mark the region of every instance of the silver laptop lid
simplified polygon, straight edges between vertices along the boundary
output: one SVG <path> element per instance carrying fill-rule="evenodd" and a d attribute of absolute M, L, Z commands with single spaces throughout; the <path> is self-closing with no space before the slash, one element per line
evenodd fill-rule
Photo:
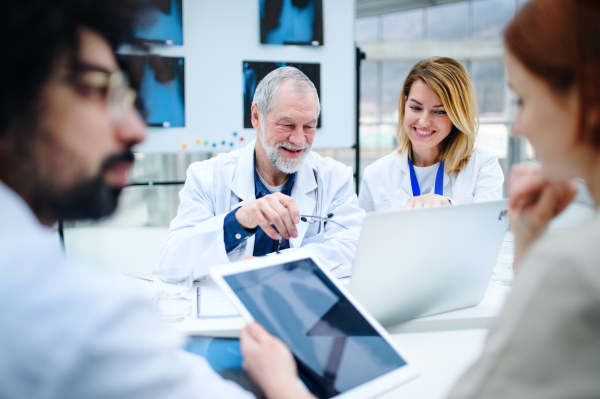
<path fill-rule="evenodd" d="M 507 200 L 474 204 L 447 206 L 403 211 L 379 212 L 368 214 L 364 221 L 349 289 L 370 313 L 385 326 L 418 317 L 466 307 L 478 304 L 484 296 L 509 222 L 507 214 Z"/>

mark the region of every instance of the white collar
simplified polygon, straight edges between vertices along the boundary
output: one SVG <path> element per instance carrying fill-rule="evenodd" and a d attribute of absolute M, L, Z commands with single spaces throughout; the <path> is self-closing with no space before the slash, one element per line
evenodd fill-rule
<path fill-rule="evenodd" d="M 236 195 L 243 200 L 255 199 L 254 169 L 255 165 L 254 156 L 255 152 L 256 138 L 242 150 L 242 152 L 235 170 L 231 188 Z M 310 161 L 311 153 L 309 153 L 296 174 L 296 178 L 291 195 L 295 197 L 294 192 L 301 194 L 305 194 L 315 190 L 317 184 Z"/>

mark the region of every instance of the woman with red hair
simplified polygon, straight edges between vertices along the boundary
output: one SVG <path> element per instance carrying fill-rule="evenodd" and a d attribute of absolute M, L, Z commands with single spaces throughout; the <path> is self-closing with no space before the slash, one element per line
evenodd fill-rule
<path fill-rule="evenodd" d="M 509 85 L 518 97 L 519 110 L 513 127 L 516 134 L 525 136 L 534 147 L 541 166 L 521 165 L 513 168 L 509 181 L 510 202 L 509 212 L 515 237 L 515 260 L 518 270 L 515 286 L 503 310 L 491 329 L 481 358 L 460 380 L 450 398 L 599 398 L 600 392 L 600 214 L 581 228 L 568 234 L 544 234 L 548 222 L 565 208 L 576 192 L 570 181 L 574 178 L 585 179 L 597 207 L 600 202 L 600 4 L 598 0 L 534 0 L 521 11 L 506 31 L 506 66 Z"/>

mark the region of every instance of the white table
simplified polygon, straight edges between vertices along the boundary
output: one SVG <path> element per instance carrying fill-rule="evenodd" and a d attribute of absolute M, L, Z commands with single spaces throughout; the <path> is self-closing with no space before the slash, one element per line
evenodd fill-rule
<path fill-rule="evenodd" d="M 508 289 L 491 282 L 480 305 L 445 313 L 416 319 L 403 323 L 386 327 L 399 347 L 401 354 L 419 370 L 419 377 L 384 394 L 381 398 L 424 399 L 443 399 L 457 380 L 481 352 L 489 325 L 499 312 L 506 298 Z M 237 337 L 244 322 L 240 317 L 210 318 L 196 318 L 197 311 L 196 307 L 197 303 L 193 301 L 191 317 L 181 322 L 170 324 L 174 329 L 189 335 Z M 211 281 L 205 281 L 194 285 L 211 285 Z"/>
<path fill-rule="evenodd" d="M 482 329 L 487 329 L 502 307 L 507 296 L 507 288 L 498 285 L 491 281 L 483 300 L 479 305 L 436 315 L 414 319 L 410 321 L 385 327 L 392 334 L 399 334 L 444 331 Z M 186 334 L 190 334 L 210 336 L 237 337 L 240 329 L 244 326 L 244 322 L 240 317 L 210 318 L 199 319 L 193 316 L 197 314 L 196 301 L 192 303 L 192 317 L 179 323 L 173 325 L 176 329 Z M 194 285 L 212 284 L 209 280 Z"/>
<path fill-rule="evenodd" d="M 399 345 L 400 351 L 419 371 L 419 376 L 415 379 L 379 397 L 388 399 L 394 398 L 411 399 L 441 399 L 446 397 L 449 391 L 461 375 L 479 355 L 483 346 L 487 331 L 483 329 L 463 330 L 436 332 L 392 334 L 394 341 Z"/>

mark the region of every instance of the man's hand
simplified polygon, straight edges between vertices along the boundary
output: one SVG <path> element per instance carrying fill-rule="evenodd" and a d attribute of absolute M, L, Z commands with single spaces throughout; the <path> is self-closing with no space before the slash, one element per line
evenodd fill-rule
<path fill-rule="evenodd" d="M 509 206 L 509 216 L 511 220 L 511 224 L 515 237 L 515 266 L 519 262 L 522 256 L 532 242 L 536 240 L 545 229 L 552 218 L 559 214 L 571 202 L 577 191 L 575 184 L 571 182 L 556 183 L 546 180 L 542 174 L 542 166 L 535 164 L 523 164 L 513 166 L 508 181 L 508 187 L 510 195 Z"/>
<path fill-rule="evenodd" d="M 250 322 L 240 332 L 241 351 L 244 359 L 242 365 L 254 381 L 261 389 L 269 399 L 286 398 L 314 398 L 311 394 L 300 386 L 297 382 L 298 376 L 295 362 L 291 353 L 281 341 L 271 335 L 259 324 L 255 322 Z"/>
<path fill-rule="evenodd" d="M 260 226 L 265 233 L 273 239 L 277 240 L 280 234 L 286 239 L 298 237 L 298 233 L 295 225 L 300 222 L 300 214 L 296 203 L 294 199 L 281 193 L 274 193 L 265 196 L 238 209 L 235 214 L 237 220 L 241 226 L 247 229 L 253 229 Z M 273 224 L 277 230 L 272 227 Z"/>
<path fill-rule="evenodd" d="M 408 200 L 404 208 L 404 209 L 419 208 L 426 208 L 439 206 L 444 205 L 449 205 L 451 204 L 450 200 L 445 197 L 436 194 L 428 193 L 420 196 L 412 197 Z"/>

